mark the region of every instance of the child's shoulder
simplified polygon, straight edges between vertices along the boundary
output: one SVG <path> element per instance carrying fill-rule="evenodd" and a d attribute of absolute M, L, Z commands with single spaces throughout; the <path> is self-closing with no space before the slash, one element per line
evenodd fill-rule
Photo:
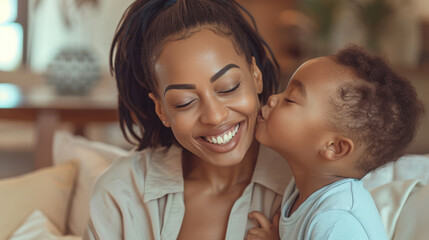
<path fill-rule="evenodd" d="M 369 192 L 364 188 L 360 180 L 354 179 L 348 178 L 350 179 L 344 179 L 331 184 L 321 189 L 318 195 L 317 204 L 318 207 L 317 212 L 322 212 L 332 210 L 337 210 L 352 211 L 361 205 L 361 201 L 365 202 L 369 201 L 373 201 L 371 196 Z"/>
<path fill-rule="evenodd" d="M 386 239 L 383 225 L 379 214 L 371 195 L 363 186 L 361 180 L 351 179 L 344 179 L 328 186 L 325 192 L 319 196 L 315 212 L 312 216 L 312 225 L 322 228 L 335 226 L 338 230 L 338 233 L 345 233 L 364 237 L 356 239 L 365 239 L 365 235 L 369 239 Z M 344 228 L 348 230 L 340 230 Z"/>

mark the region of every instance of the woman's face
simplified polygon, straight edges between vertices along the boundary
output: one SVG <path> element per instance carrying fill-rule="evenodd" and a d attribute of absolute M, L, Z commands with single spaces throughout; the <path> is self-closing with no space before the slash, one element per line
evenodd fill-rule
<path fill-rule="evenodd" d="M 254 62 L 249 65 L 244 56 L 238 54 L 230 39 L 219 35 L 208 29 L 202 29 L 185 39 L 169 42 L 165 45 L 155 64 L 155 72 L 158 83 L 158 98 L 150 94 L 155 103 L 157 113 L 164 125 L 171 128 L 178 142 L 185 148 L 198 157 L 216 166 L 231 166 L 241 162 L 254 139 L 254 134 L 256 119 L 259 107 L 258 93 L 262 92 L 262 78 L 261 73 Z"/>

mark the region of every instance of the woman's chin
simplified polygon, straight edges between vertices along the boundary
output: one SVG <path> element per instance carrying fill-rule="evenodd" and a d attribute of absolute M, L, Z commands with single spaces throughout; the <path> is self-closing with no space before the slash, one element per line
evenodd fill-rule
<path fill-rule="evenodd" d="M 235 166 L 239 164 L 243 161 L 243 157 L 238 157 L 234 159 L 227 159 L 229 160 L 222 159 L 218 159 L 220 160 L 215 159 L 211 161 L 210 161 L 213 166 L 221 168 L 226 168 Z"/>
<path fill-rule="evenodd" d="M 238 145 L 231 151 L 220 153 L 209 152 L 203 153 L 202 159 L 207 162 L 214 166 L 219 167 L 231 167 L 241 163 L 243 160 L 246 154 L 249 147 L 245 147 Z"/>

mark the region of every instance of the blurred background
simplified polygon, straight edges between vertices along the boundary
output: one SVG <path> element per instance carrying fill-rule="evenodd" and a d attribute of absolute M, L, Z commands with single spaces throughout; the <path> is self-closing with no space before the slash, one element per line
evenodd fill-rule
<path fill-rule="evenodd" d="M 108 61 L 110 44 L 117 24 L 123 12 L 134 1 L 130 0 L 114 1 L 102 0 L 0 0 L 0 179 L 17 175 L 48 165 L 51 157 L 52 133 L 58 129 L 63 129 L 95 141 L 100 141 L 127 149 L 133 147 L 124 140 L 117 123 L 115 82 L 109 74 Z M 285 88 L 290 77 L 298 66 L 309 58 L 332 54 L 349 43 L 356 43 L 386 58 L 400 74 L 411 80 L 427 107 L 429 103 L 429 19 L 429 1 L 425 0 L 242 0 L 238 1 L 253 14 L 260 32 L 270 46 L 277 58 L 281 67 L 281 89 Z M 414 141 L 408 149 L 408 153 L 429 153 L 429 120 L 426 116 Z"/>

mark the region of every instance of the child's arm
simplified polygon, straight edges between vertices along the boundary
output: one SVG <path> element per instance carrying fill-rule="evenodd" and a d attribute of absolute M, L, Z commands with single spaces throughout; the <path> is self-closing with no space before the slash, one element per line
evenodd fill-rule
<path fill-rule="evenodd" d="M 279 234 L 279 224 L 280 212 L 277 213 L 273 218 L 272 222 L 271 222 L 261 213 L 256 211 L 249 213 L 249 218 L 256 219 L 259 223 L 261 227 L 259 227 L 253 228 L 248 231 L 248 234 L 246 240 L 278 240 L 280 239 Z"/>

